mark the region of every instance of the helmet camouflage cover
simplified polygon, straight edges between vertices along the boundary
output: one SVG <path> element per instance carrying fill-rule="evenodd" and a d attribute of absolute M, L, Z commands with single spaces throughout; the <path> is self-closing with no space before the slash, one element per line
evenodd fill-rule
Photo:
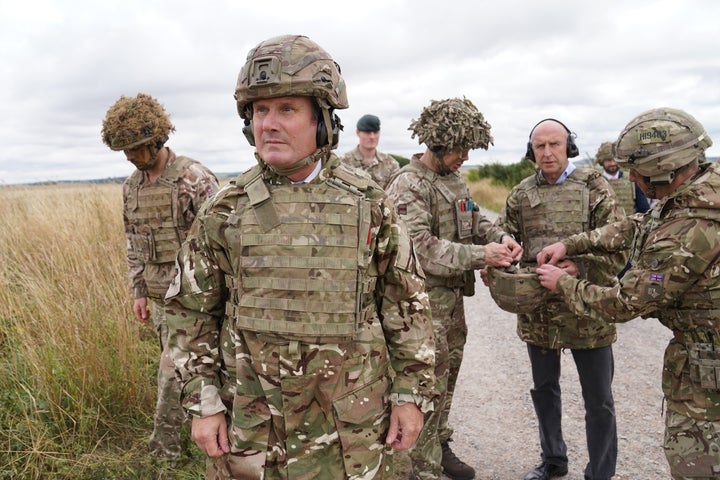
<path fill-rule="evenodd" d="M 288 96 L 306 96 L 315 97 L 321 107 L 343 109 L 348 107 L 346 86 L 341 74 L 339 66 L 324 49 L 307 37 L 296 35 L 285 35 L 272 38 L 262 42 L 250 51 L 238 77 L 235 93 L 238 112 L 243 119 L 250 119 L 251 114 L 246 107 L 255 100 Z"/>
<path fill-rule="evenodd" d="M 520 314 L 533 312 L 551 296 L 551 292 L 541 285 L 534 268 L 525 267 L 521 268 L 513 267 L 506 269 L 489 267 L 487 271 L 488 285 L 492 298 L 500 308 L 508 312 Z"/>
<path fill-rule="evenodd" d="M 468 150 L 482 148 L 487 150 L 489 145 L 493 143 L 493 138 L 490 134 L 490 125 L 472 102 L 465 98 L 454 98 L 438 101 L 432 100 L 430 105 L 424 108 L 419 119 L 413 120 L 408 129 L 412 131 L 411 138 L 418 137 L 418 142 L 425 145 L 431 149 L 441 148 L 448 152 L 454 150 Z"/>
<path fill-rule="evenodd" d="M 107 112 L 102 127 L 102 140 L 111 150 L 118 151 L 137 147 L 146 143 L 157 142 L 164 144 L 168 137 L 175 129 L 163 107 L 158 101 L 149 95 L 139 92 L 136 97 L 121 96 Z"/>
<path fill-rule="evenodd" d="M 629 122 L 620 134 L 614 145 L 616 160 L 635 170 L 642 176 L 649 177 L 651 182 L 666 180 L 672 172 L 696 159 L 703 158 L 705 150 L 713 144 L 701 123 L 689 114 L 679 109 L 667 108 L 657 108 L 642 113 Z"/>
<path fill-rule="evenodd" d="M 602 142 L 596 154 L 595 159 L 598 165 L 602 165 L 605 160 L 614 159 L 613 150 L 613 141 Z"/>

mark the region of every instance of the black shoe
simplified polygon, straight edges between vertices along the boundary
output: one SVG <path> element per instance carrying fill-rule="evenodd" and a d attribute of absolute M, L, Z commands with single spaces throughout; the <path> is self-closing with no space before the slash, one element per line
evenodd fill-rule
<path fill-rule="evenodd" d="M 475 478 L 475 473 L 474 469 L 459 459 L 452 451 L 447 441 L 441 444 L 442 450 L 442 456 L 441 463 L 442 471 L 445 475 L 453 480 L 471 480 Z"/>
<path fill-rule="evenodd" d="M 552 478 L 565 476 L 568 472 L 568 468 L 567 465 L 557 465 L 544 462 L 526 475 L 524 480 L 549 480 Z"/>

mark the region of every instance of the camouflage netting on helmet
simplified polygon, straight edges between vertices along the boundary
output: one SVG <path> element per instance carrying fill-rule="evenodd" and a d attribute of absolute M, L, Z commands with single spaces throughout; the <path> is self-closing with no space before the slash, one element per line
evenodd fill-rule
<path fill-rule="evenodd" d="M 619 163 L 626 163 L 641 175 L 652 178 L 660 178 L 665 174 L 672 172 L 696 159 L 703 159 L 704 151 L 713 144 L 703 126 L 693 116 L 679 109 L 667 108 L 657 108 L 642 113 L 629 122 L 620 134 L 614 146 L 615 155 Z"/>
<path fill-rule="evenodd" d="M 288 96 L 306 96 L 315 97 L 321 107 L 341 109 L 348 108 L 346 85 L 341 75 L 339 66 L 323 48 L 305 36 L 285 35 L 272 38 L 262 42 L 250 51 L 238 77 L 235 92 L 238 112 L 242 118 L 247 119 L 251 116 L 246 107 L 255 100 Z"/>
<path fill-rule="evenodd" d="M 614 159 L 613 150 L 613 142 L 608 141 L 602 143 L 598 149 L 595 158 L 596 162 L 600 165 L 606 160 Z"/>
<path fill-rule="evenodd" d="M 429 149 L 442 148 L 446 151 L 459 150 L 468 150 L 482 148 L 487 150 L 490 144 L 493 144 L 493 138 L 490 134 L 491 126 L 470 100 L 463 98 L 455 98 L 438 101 L 432 100 L 430 105 L 424 108 L 419 119 L 412 121 L 408 129 L 413 132 L 410 138 L 418 137 L 418 143 L 426 145 Z"/>
<path fill-rule="evenodd" d="M 505 311 L 513 313 L 531 313 L 552 296 L 552 292 L 542 286 L 534 269 L 525 267 L 519 269 L 509 270 L 511 269 L 487 268 L 488 287 L 492 297 L 498 306 Z"/>
<path fill-rule="evenodd" d="M 164 143 L 168 137 L 175 129 L 162 105 L 150 95 L 140 93 L 135 97 L 122 96 L 107 112 L 102 127 L 102 138 L 104 143 L 113 150 L 117 151 L 136 147 L 149 142 L 159 142 Z"/>

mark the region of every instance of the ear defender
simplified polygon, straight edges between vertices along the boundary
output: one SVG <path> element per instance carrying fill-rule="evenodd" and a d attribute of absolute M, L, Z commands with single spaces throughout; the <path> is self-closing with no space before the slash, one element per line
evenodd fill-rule
<path fill-rule="evenodd" d="M 565 124 L 558 120 L 553 118 L 547 118 L 538 122 L 531 130 L 529 136 L 530 140 L 535 129 L 539 124 L 549 120 L 558 123 L 564 128 L 567 133 L 566 148 L 566 153 L 568 158 L 573 158 L 579 156 L 579 149 L 574 140 L 576 138 L 576 134 L 569 129 Z M 528 141 L 525 157 L 534 163 L 536 162 L 531 141 Z"/>

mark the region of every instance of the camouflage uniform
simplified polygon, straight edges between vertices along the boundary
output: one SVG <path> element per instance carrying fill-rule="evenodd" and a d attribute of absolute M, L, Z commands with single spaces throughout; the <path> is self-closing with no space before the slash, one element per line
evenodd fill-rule
<path fill-rule="evenodd" d="M 198 162 L 187 157 L 178 157 L 168 148 L 168 158 L 163 174 L 152 184 L 147 181 L 143 172 L 136 170 L 123 184 L 123 212 L 127 246 L 127 258 L 134 298 L 149 298 L 153 323 L 157 332 L 161 353 L 157 377 L 158 396 L 154 419 L 154 429 L 149 443 L 151 452 L 172 460 L 177 460 L 181 454 L 180 432 L 186 418 L 179 402 L 180 387 L 167 348 L 168 331 L 165 316 L 163 298 L 174 275 L 175 257 L 198 211 L 207 198 L 218 190 L 218 183 L 214 174 Z"/>
<path fill-rule="evenodd" d="M 183 405 L 190 414 L 202 417 L 227 411 L 231 453 L 209 461 L 207 479 L 387 479 L 392 449 L 384 443 L 390 412 L 389 398 L 397 403 L 412 401 L 427 408 L 433 393 L 434 343 L 423 282 L 408 236 L 383 192 L 368 177 L 341 165 L 338 157 L 332 154 L 318 177 L 309 183 L 295 185 L 261 164 L 227 185 L 204 207 L 179 255 L 179 275 L 168 293 L 172 354 L 183 380 Z"/>
<path fill-rule="evenodd" d="M 173 275 L 175 256 L 197 212 L 204 201 L 218 189 L 217 180 L 213 174 L 199 163 L 187 157 L 177 157 L 165 144 L 175 128 L 164 108 L 156 99 L 146 93 L 138 93 L 135 97 L 121 96 L 108 110 L 103 121 L 101 135 L 104 144 L 114 151 L 123 151 L 126 157 L 138 169 L 123 183 L 123 215 L 127 241 L 126 252 L 134 299 L 133 311 L 139 321 L 147 321 L 148 310 L 156 329 L 161 351 L 157 380 L 158 386 L 158 397 L 154 419 L 154 429 L 148 445 L 152 453 L 176 463 L 181 453 L 180 433 L 185 417 L 179 403 L 179 385 L 174 374 L 174 366 L 167 353 L 167 341 L 168 333 L 162 301 Z"/>
<path fill-rule="evenodd" d="M 474 206 L 462 174 L 455 172 L 445 175 L 433 172 L 419 160 L 421 154 L 415 154 L 411 160 L 391 181 L 386 191 L 393 200 L 400 215 L 406 224 L 426 276 L 426 287 L 429 295 L 436 341 L 436 376 L 440 395 L 437 399 L 435 409 L 426 420 L 426 426 L 411 454 L 417 479 L 440 478 L 440 445 L 450 439 L 452 432 L 448 419 L 468 331 L 464 311 L 463 295 L 474 295 L 474 270 L 485 267 L 483 244 L 500 241 L 504 233 L 481 214 L 478 207 Z"/>
<path fill-rule="evenodd" d="M 391 155 L 377 151 L 374 158 L 368 163 L 364 160 L 363 154 L 360 151 L 358 146 L 356 148 L 346 153 L 341 157 L 341 161 L 346 164 L 355 168 L 368 172 L 374 181 L 384 189 L 387 185 L 389 180 L 392 175 L 399 171 L 400 167 L 398 163 Z"/>
<path fill-rule="evenodd" d="M 569 256 L 591 251 L 601 254 L 631 247 L 630 268 L 617 286 L 608 288 L 564 275 L 559 278 L 557 287 L 572 311 L 586 319 L 604 318 L 614 322 L 625 322 L 637 317 L 656 318 L 675 334 L 665 351 L 662 384 L 667 409 L 665 448 L 673 479 L 716 479 L 720 477 L 720 340 L 720 197 L 720 167 L 702 162 L 702 152 L 696 149 L 704 142 L 712 143 L 699 126 L 702 135 L 691 137 L 688 150 L 692 158 L 701 158 L 698 171 L 655 205 L 647 214 L 628 217 L 617 223 L 563 240 Z M 658 118 L 658 111 L 668 118 L 674 119 L 672 109 L 658 109 L 638 118 Z M 668 141 L 667 149 L 681 157 L 685 152 L 677 152 L 679 140 Z M 662 173 L 672 169 L 652 166 L 647 172 Z M 655 132 L 662 131 L 667 123 L 649 124 Z M 680 166 L 688 161 L 680 158 Z"/>
<path fill-rule="evenodd" d="M 539 423 L 543 462 L 555 465 L 567 465 L 567 452 L 560 428 L 561 406 L 559 382 L 559 355 L 561 349 L 571 349 L 578 370 L 586 404 L 586 428 L 588 439 L 589 462 L 585 472 L 587 478 L 609 478 L 614 475 L 617 444 L 614 409 L 611 386 L 613 368 L 611 344 L 616 340 L 616 327 L 600 318 L 590 321 L 570 311 L 557 295 L 541 304 L 531 313 L 517 315 L 517 334 L 527 344 L 532 366 L 534 386 L 531 392 Z M 499 225 L 523 244 L 522 267 L 535 267 L 535 257 L 542 247 L 572 234 L 592 229 L 620 219 L 623 215 L 616 203 L 610 186 L 597 170 L 586 167 L 576 167 L 562 183 L 549 184 L 539 172 L 525 179 L 512 189 L 507 199 L 504 214 L 497 220 Z M 603 285 L 613 285 L 626 260 L 624 251 L 613 255 L 588 255 L 574 257 L 581 277 Z"/>

